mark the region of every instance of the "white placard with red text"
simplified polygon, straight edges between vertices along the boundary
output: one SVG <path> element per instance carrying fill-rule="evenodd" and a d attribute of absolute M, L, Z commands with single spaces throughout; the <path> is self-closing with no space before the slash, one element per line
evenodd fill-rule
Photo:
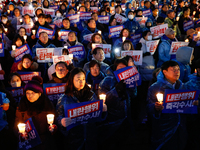
<path fill-rule="evenodd" d="M 35 13 L 35 11 L 33 7 L 25 6 L 23 7 L 22 8 L 22 16 L 26 15 L 24 14 L 28 14 L 33 17 L 34 17 Z"/>
<path fill-rule="evenodd" d="M 100 47 L 103 48 L 105 56 L 105 58 L 110 58 L 111 50 L 111 44 L 92 44 L 92 49 L 93 51 L 96 47 Z"/>
<path fill-rule="evenodd" d="M 134 64 L 137 65 L 142 65 L 143 53 L 143 51 L 139 50 L 131 50 L 129 51 L 121 51 L 121 57 L 123 57 L 127 55 L 132 56 L 134 60 Z"/>
<path fill-rule="evenodd" d="M 146 44 L 147 48 L 147 52 L 150 52 L 152 56 L 154 54 L 157 48 L 159 41 L 160 40 L 155 40 L 153 41 L 147 41 Z"/>
<path fill-rule="evenodd" d="M 51 14 L 50 15 L 52 16 L 50 17 L 55 17 L 55 10 L 53 9 L 48 9 L 50 8 L 47 9 L 43 8 L 43 11 L 45 15 Z"/>
<path fill-rule="evenodd" d="M 62 19 L 57 19 L 59 20 L 55 20 L 53 23 L 59 27 L 60 29 L 62 25 Z"/>
<path fill-rule="evenodd" d="M 83 39 L 89 42 L 91 42 L 91 38 L 94 33 L 89 34 L 85 35 L 84 34 Z"/>
<path fill-rule="evenodd" d="M 170 54 L 176 54 L 177 50 L 181 47 L 186 46 L 188 46 L 189 42 L 172 42 L 170 52 Z"/>
<path fill-rule="evenodd" d="M 38 58 L 37 62 L 40 63 L 53 62 L 52 56 L 54 56 L 54 48 L 36 48 L 36 54 L 38 57 Z"/>
<path fill-rule="evenodd" d="M 150 28 L 151 33 L 154 34 L 154 39 L 157 38 L 158 38 L 164 35 L 166 30 L 167 28 L 168 30 L 168 24 L 165 24 L 156 26 Z"/>
<path fill-rule="evenodd" d="M 53 56 L 53 64 L 55 64 L 61 61 L 63 61 L 67 63 L 68 65 L 72 63 L 72 61 L 69 57 L 68 55 L 63 55 L 59 56 Z"/>
<path fill-rule="evenodd" d="M 145 27 L 145 24 L 148 18 L 149 17 L 135 17 L 135 20 L 139 23 L 141 27 Z"/>
<path fill-rule="evenodd" d="M 119 14 L 115 14 L 115 17 L 118 23 L 119 22 L 121 24 L 122 24 L 128 19 Z"/>

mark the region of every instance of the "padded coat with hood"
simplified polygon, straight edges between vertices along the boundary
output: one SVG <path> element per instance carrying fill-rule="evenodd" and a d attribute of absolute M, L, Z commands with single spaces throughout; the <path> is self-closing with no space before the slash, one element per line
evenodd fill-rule
<path fill-rule="evenodd" d="M 149 116 L 152 123 L 152 136 L 151 140 L 152 144 L 152 150 L 159 150 L 164 145 L 169 141 L 176 132 L 179 129 L 180 132 L 177 134 L 183 134 L 180 139 L 177 139 L 176 143 L 179 142 L 183 142 L 179 145 L 182 147 L 186 146 L 184 145 L 186 137 L 185 120 L 185 116 L 182 114 L 175 113 L 177 114 L 162 113 L 161 111 L 157 111 L 155 108 L 155 102 L 157 102 L 156 94 L 159 92 L 164 94 L 165 89 L 182 89 L 184 88 L 182 82 L 179 80 L 176 81 L 175 86 L 174 86 L 166 80 L 162 71 L 161 70 L 157 77 L 157 82 L 150 86 L 149 91 L 148 89 L 147 104 L 147 112 Z M 182 140 L 180 141 L 178 141 L 178 140 Z M 172 148 L 173 150 L 173 145 Z"/>

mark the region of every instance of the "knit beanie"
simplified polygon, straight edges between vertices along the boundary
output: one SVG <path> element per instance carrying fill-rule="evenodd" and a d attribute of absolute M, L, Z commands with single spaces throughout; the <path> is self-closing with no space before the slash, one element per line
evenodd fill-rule
<path fill-rule="evenodd" d="M 30 90 L 36 93 L 43 93 L 43 86 L 42 88 L 43 79 L 39 76 L 34 76 L 31 81 L 28 82 L 25 86 L 24 91 L 27 92 L 25 91 Z"/>

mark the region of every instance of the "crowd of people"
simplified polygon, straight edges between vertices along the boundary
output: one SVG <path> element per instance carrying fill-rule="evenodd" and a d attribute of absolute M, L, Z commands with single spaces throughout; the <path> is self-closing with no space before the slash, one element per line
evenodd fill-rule
<path fill-rule="evenodd" d="M 158 0 L 131 0 L 114 0 L 110 1 L 98 0 L 55 0 L 32 0 L 22 1 L 6 0 L 0 2 L 0 100 L 0 141 L 1 149 L 23 149 L 22 141 L 28 141 L 25 134 L 19 134 L 17 125 L 26 121 L 31 118 L 40 140 L 36 145 L 32 144 L 32 147 L 25 147 L 25 149 L 34 149 L 38 150 L 53 149 L 93 150 L 98 149 L 119 149 L 120 141 L 129 135 L 137 135 L 137 128 L 143 123 L 148 124 L 149 136 L 149 143 L 148 148 L 152 150 L 200 150 L 200 114 L 162 113 L 164 108 L 163 103 L 158 101 L 156 94 L 159 92 L 164 94 L 166 89 L 183 89 L 200 90 L 200 6 L 198 0 Z M 67 117 L 65 111 L 67 105 L 100 100 L 99 94 L 107 94 L 102 109 L 101 121 L 90 123 L 84 123 L 68 129 L 74 118 Z M 127 67 L 136 67 L 139 73 L 141 81 L 140 85 L 128 88 L 124 80 L 118 81 L 114 72 Z M 55 85 L 63 83 L 66 87 L 60 96 L 53 100 L 47 95 L 44 85 Z M 188 42 L 187 46 L 179 47 L 176 53 L 170 54 L 173 42 Z M 55 50 L 53 56 L 67 56 L 67 61 L 62 60 L 53 63 L 52 54 L 48 54 L 48 49 Z M 141 52 L 141 65 L 132 54 L 121 57 L 123 51 L 130 52 Z M 151 28 L 160 27 L 166 23 L 167 27 L 162 35 L 158 36 Z M 159 40 L 153 53 L 149 52 L 147 42 Z M 47 114 L 55 114 L 53 127 L 48 124 Z M 27 81 L 22 78 L 23 73 L 34 73 L 39 72 Z M 16 99 L 13 90 L 23 88 L 21 97 Z M 123 27 L 115 37 L 111 31 L 115 27 Z M 80 52 L 71 50 L 75 47 L 82 47 Z M 200 104 L 197 100 L 192 103 L 199 108 Z M 39 54 L 40 49 L 46 49 L 43 55 Z M 46 61 L 42 61 L 42 57 L 47 57 Z M 81 18 L 84 13 L 88 15 Z M 56 49 L 61 52 L 58 55 Z M 68 34 L 63 36 L 64 32 Z"/>

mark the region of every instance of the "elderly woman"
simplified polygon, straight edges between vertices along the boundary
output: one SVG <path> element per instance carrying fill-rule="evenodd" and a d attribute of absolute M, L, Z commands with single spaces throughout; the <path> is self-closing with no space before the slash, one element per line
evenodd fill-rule
<path fill-rule="evenodd" d="M 24 123 L 27 119 L 32 118 L 33 123 L 38 133 L 42 143 L 33 148 L 38 150 L 41 149 L 41 150 L 48 149 L 56 149 L 51 133 L 48 128 L 47 118 L 47 114 L 55 114 L 54 108 L 53 105 L 46 95 L 43 94 L 42 82 L 43 82 L 42 78 L 38 76 L 32 78 L 32 80 L 27 83 L 24 89 L 25 95 L 22 97 L 20 102 L 17 108 L 16 113 L 15 126 L 16 128 L 18 123 Z"/>

